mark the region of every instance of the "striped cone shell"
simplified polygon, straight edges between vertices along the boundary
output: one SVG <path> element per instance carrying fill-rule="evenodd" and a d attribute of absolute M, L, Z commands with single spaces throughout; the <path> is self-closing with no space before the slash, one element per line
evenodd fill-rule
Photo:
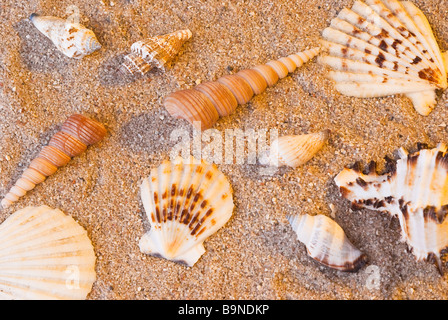
<path fill-rule="evenodd" d="M 195 127 L 204 130 L 211 128 L 220 116 L 226 116 L 232 114 L 235 110 L 238 104 L 246 104 L 254 95 L 262 93 L 266 88 L 272 86 L 277 83 L 279 79 L 286 77 L 289 73 L 294 72 L 297 68 L 317 55 L 319 52 L 319 48 L 315 48 L 276 60 L 271 61 L 264 65 L 259 65 L 253 68 L 239 71 L 238 73 L 231 75 L 225 75 L 213 82 L 207 82 L 190 89 L 185 90 L 172 93 L 165 98 L 164 105 L 172 117 L 184 119 L 194 125 L 194 122 L 201 121 L 201 125 L 195 125 Z M 201 100 L 193 105 L 190 96 L 198 96 L 194 93 L 199 91 L 205 95 Z M 215 112 L 210 111 L 210 105 L 214 107 Z M 209 113 L 214 113 L 214 117 L 210 117 Z M 227 90 L 222 87 L 225 86 Z M 217 119 L 216 114 L 219 115 Z"/>
<path fill-rule="evenodd" d="M 67 119 L 62 126 L 61 130 L 54 135 L 49 142 L 48 146 L 43 147 L 41 151 L 36 158 L 32 160 L 28 168 L 24 172 L 21 177 L 6 195 L 1 202 L 2 208 L 7 208 L 13 203 L 17 201 L 29 191 L 33 189 L 37 184 L 41 183 L 49 176 L 55 173 L 57 169 L 67 164 L 71 158 L 83 153 L 89 145 L 96 143 L 103 139 L 106 134 L 106 129 L 101 123 L 79 114 L 74 114 Z"/>
<path fill-rule="evenodd" d="M 147 217 L 151 225 L 151 229 L 141 239 L 139 244 L 141 252 L 191 266 L 205 253 L 203 242 L 225 224 L 232 215 L 234 206 L 232 196 L 232 189 L 226 177 L 214 165 L 198 161 L 192 157 L 185 160 L 179 157 L 175 162 L 165 161 L 158 167 L 152 170 L 150 176 L 144 180 L 141 186 L 141 196 Z"/>

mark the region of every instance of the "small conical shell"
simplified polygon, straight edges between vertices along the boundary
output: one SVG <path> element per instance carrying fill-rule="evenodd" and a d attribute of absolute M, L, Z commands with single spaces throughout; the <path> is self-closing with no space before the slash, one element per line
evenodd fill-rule
<path fill-rule="evenodd" d="M 260 161 L 263 164 L 267 164 L 275 166 L 284 166 L 297 167 L 306 163 L 319 151 L 320 151 L 328 139 L 330 131 L 328 129 L 320 132 L 308 134 L 300 135 L 284 136 L 279 138 L 272 142 L 271 147 L 268 153 L 261 156 Z"/>
<path fill-rule="evenodd" d="M 448 85 L 446 68 L 442 54 L 434 36 L 428 21 L 424 15 L 415 5 L 408 1 L 386 0 L 368 0 L 364 2 L 356 1 L 351 9 L 345 8 L 339 12 L 338 16 L 331 21 L 331 25 L 323 31 L 322 35 L 324 39 L 323 44 L 329 55 L 322 56 L 320 61 L 334 70 L 329 73 L 330 78 L 335 82 L 336 89 L 344 95 L 364 98 L 373 97 L 380 97 L 398 94 L 403 94 L 411 99 L 417 112 L 423 115 L 429 115 L 436 103 L 435 90 L 440 89 L 446 89 Z"/>
<path fill-rule="evenodd" d="M 62 53 L 71 58 L 80 59 L 87 55 L 88 55 L 101 48 L 101 46 L 94 33 L 89 29 L 80 24 L 70 22 L 60 18 L 49 16 L 41 16 L 37 14 L 33 14 L 29 17 L 31 21 L 37 29 L 50 39 L 54 44 Z"/>
<path fill-rule="evenodd" d="M 121 66 L 120 71 L 125 74 L 138 75 L 144 75 L 153 68 L 163 69 L 166 63 L 172 60 L 179 52 L 184 43 L 191 38 L 192 34 L 190 30 L 186 29 L 163 35 L 136 42 L 131 47 L 131 53 L 125 57 L 125 60 Z"/>
<path fill-rule="evenodd" d="M 80 154 L 86 150 L 87 146 L 98 142 L 103 139 L 107 132 L 103 125 L 98 122 L 79 114 L 74 114 L 67 119 L 62 126 L 61 131 L 57 132 L 50 140 L 49 145 L 44 147 L 36 158 L 32 160 L 28 168 L 24 172 L 20 178 L 1 202 L 2 208 L 6 208 L 15 202 L 27 192 L 33 189 L 37 184 L 41 183 L 49 176 L 55 173 L 58 168 L 67 164 L 71 158 Z"/>
<path fill-rule="evenodd" d="M 203 242 L 225 224 L 232 215 L 234 206 L 232 196 L 232 189 L 226 177 L 213 165 L 197 161 L 193 157 L 185 160 L 179 157 L 175 162 L 166 161 L 157 168 L 153 169 L 150 176 L 144 180 L 141 186 L 141 195 L 146 214 L 152 229 L 141 238 L 139 245 L 142 252 L 191 266 L 205 253 Z"/>
<path fill-rule="evenodd" d="M 305 244 L 309 256 L 321 263 L 329 267 L 342 271 L 356 272 L 364 265 L 367 259 L 365 255 L 352 244 L 346 236 L 342 228 L 333 220 L 323 215 L 312 216 L 307 214 L 302 215 L 290 216 L 287 218 L 293 230 L 296 232 L 298 240 Z"/>
<path fill-rule="evenodd" d="M 172 117 L 185 119 L 195 126 L 203 130 L 211 128 L 220 116 L 226 116 L 231 114 L 236 108 L 233 101 L 236 100 L 238 104 L 245 104 L 252 98 L 254 94 L 260 94 L 269 86 L 271 86 L 278 82 L 279 78 L 285 77 L 289 72 L 293 72 L 299 66 L 316 56 L 319 52 L 319 48 L 315 48 L 303 52 L 288 56 L 275 61 L 271 61 L 264 65 L 259 65 L 251 69 L 243 70 L 233 75 L 226 75 L 219 78 L 216 82 L 227 87 L 228 91 L 233 95 L 234 99 L 229 98 L 228 93 L 223 91 L 222 86 L 217 85 L 213 85 L 214 82 L 207 82 L 207 85 L 200 84 L 198 88 L 194 88 L 172 93 L 165 98 L 164 105 Z M 204 94 L 201 100 L 192 105 L 191 96 L 198 96 L 194 93 L 188 94 L 188 92 L 199 91 Z M 210 117 L 209 105 L 213 105 L 217 116 Z M 200 126 L 193 123 L 196 121 L 201 121 Z"/>
<path fill-rule="evenodd" d="M 95 254 L 90 240 L 85 230 L 71 217 L 56 209 L 52 209 L 46 206 L 28 207 L 14 213 L 0 225 L 0 298 L 33 300 L 50 299 L 65 299 L 70 300 L 86 298 L 96 278 L 95 267 Z"/>

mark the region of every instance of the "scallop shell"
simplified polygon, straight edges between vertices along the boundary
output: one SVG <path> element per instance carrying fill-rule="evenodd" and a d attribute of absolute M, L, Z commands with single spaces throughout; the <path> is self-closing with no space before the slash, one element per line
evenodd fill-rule
<path fill-rule="evenodd" d="M 345 95 L 364 98 L 371 97 L 380 97 L 398 94 L 403 94 L 409 97 L 412 101 L 416 111 L 422 115 L 429 115 L 436 103 L 435 89 L 447 89 L 447 78 L 446 63 L 427 20 L 423 13 L 411 2 L 392 0 L 366 0 L 365 3 L 357 0 L 351 9 L 344 8 L 331 23 L 331 26 L 323 31 L 323 45 L 327 50 L 329 54 L 321 57 L 320 61 L 334 69 L 329 75 L 336 83 L 336 90 Z"/>
<path fill-rule="evenodd" d="M 56 209 L 52 209 L 46 206 L 28 207 L 14 213 L 0 225 L 0 298 L 15 299 L 69 299 L 85 299 L 90 291 L 95 280 L 95 256 L 92 244 L 85 230 L 71 217 Z"/>
<path fill-rule="evenodd" d="M 41 16 L 35 13 L 30 16 L 31 21 L 37 29 L 50 39 L 53 43 L 62 53 L 71 58 L 80 59 L 87 55 L 88 55 L 101 48 L 101 45 L 97 39 L 93 31 L 80 24 L 70 22 L 60 18 L 49 16 Z"/>
<path fill-rule="evenodd" d="M 336 222 L 324 215 L 313 215 L 303 214 L 305 215 L 288 216 L 288 221 L 297 235 L 298 240 L 305 244 L 309 256 L 321 263 L 332 268 L 343 271 L 356 272 L 366 263 L 367 257 L 350 242 L 346 236 L 343 230 Z"/>
<path fill-rule="evenodd" d="M 289 73 L 293 72 L 303 64 L 316 56 L 319 52 L 320 48 L 316 48 L 295 54 L 276 60 L 271 61 L 264 65 L 259 65 L 251 69 L 242 70 L 235 74 L 222 76 L 217 81 L 201 84 L 191 89 L 183 90 L 172 93 L 165 98 L 164 105 L 172 117 L 185 119 L 193 125 L 199 130 L 205 130 L 211 128 L 220 116 L 228 116 L 234 112 L 238 104 L 245 104 L 256 94 L 262 93 L 267 87 L 272 86 Z M 196 96 L 198 91 L 202 93 L 200 101 L 193 103 L 191 97 Z M 199 125 L 194 123 L 199 121 Z"/>
<path fill-rule="evenodd" d="M 448 246 L 448 220 L 446 216 L 448 209 L 448 158 L 447 147 L 442 143 L 435 149 L 423 149 L 411 154 L 404 149 L 400 150 L 400 159 L 395 162 L 389 159 L 388 171 L 381 174 L 376 171 L 376 163 L 372 161 L 364 173 L 359 165 L 352 169 L 346 168 L 335 177 L 336 184 L 340 189 L 342 196 L 350 201 L 355 209 L 366 208 L 377 211 L 386 212 L 393 216 L 398 218 L 401 227 L 402 241 L 407 243 L 417 260 L 422 260 L 431 257 L 435 257 L 441 271 L 440 256 Z"/>
<path fill-rule="evenodd" d="M 324 131 L 308 134 L 300 135 L 284 136 L 277 139 L 272 143 L 269 152 L 260 157 L 260 162 L 263 164 L 267 164 L 277 166 L 284 166 L 297 167 L 306 163 L 319 151 L 320 151 L 328 139 L 330 131 L 325 129 Z"/>
<path fill-rule="evenodd" d="M 36 158 L 32 160 L 28 169 L 26 169 L 20 178 L 1 202 L 2 208 L 7 208 L 13 203 L 17 201 L 29 191 L 33 189 L 38 184 L 42 182 L 49 176 L 55 173 L 59 167 L 66 165 L 72 157 L 76 156 L 84 152 L 88 146 L 96 143 L 103 139 L 107 132 L 101 123 L 79 114 L 74 114 L 67 119 L 62 126 L 61 131 L 57 132 L 51 139 L 48 145 L 44 147 Z"/>
<path fill-rule="evenodd" d="M 125 75 L 129 74 L 134 76 L 139 75 L 143 76 L 144 75 L 153 68 L 163 69 L 165 64 L 172 60 L 179 52 L 184 43 L 191 38 L 192 34 L 190 30 L 186 29 L 164 35 L 158 36 L 134 43 L 131 47 L 131 53 L 125 57 L 123 62 L 119 70 Z"/>
<path fill-rule="evenodd" d="M 166 161 L 157 168 L 153 169 L 150 176 L 144 180 L 141 186 L 141 195 L 146 214 L 151 226 L 151 230 L 142 237 L 139 244 L 141 252 L 191 266 L 205 253 L 203 242 L 225 224 L 231 218 L 234 206 L 231 187 L 227 179 L 216 167 L 203 161 L 199 162 L 192 157 L 185 161 L 180 156 L 175 162 Z"/>

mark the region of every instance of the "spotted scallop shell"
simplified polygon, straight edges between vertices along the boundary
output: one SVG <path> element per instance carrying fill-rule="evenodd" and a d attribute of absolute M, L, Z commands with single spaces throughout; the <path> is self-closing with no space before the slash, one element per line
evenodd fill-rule
<path fill-rule="evenodd" d="M 48 145 L 43 148 L 36 158 L 32 160 L 29 166 L 1 202 L 2 208 L 7 208 L 13 203 L 17 201 L 29 191 L 33 189 L 37 184 L 41 183 L 49 176 L 55 173 L 59 167 L 66 165 L 72 158 L 84 152 L 88 146 L 96 143 L 102 140 L 105 136 L 107 132 L 105 128 L 101 123 L 80 114 L 74 114 L 68 118 L 63 124 L 61 130 L 52 137 Z"/>
<path fill-rule="evenodd" d="M 50 39 L 53 43 L 62 53 L 71 58 L 80 59 L 87 55 L 88 55 L 101 48 L 101 44 L 100 44 L 92 30 L 88 29 L 79 23 L 74 23 L 57 17 L 47 16 L 41 16 L 35 13 L 30 16 L 31 21 L 37 29 Z"/>
<path fill-rule="evenodd" d="M 131 47 L 131 53 L 125 56 L 124 61 L 120 67 L 120 72 L 125 75 L 138 76 L 142 76 L 154 68 L 163 69 L 166 63 L 172 60 L 179 52 L 183 44 L 191 38 L 192 34 L 190 30 L 186 29 L 163 35 L 157 36 L 134 43 Z"/>
<path fill-rule="evenodd" d="M 165 98 L 164 106 L 172 117 L 185 119 L 198 130 L 205 130 L 211 128 L 220 117 L 228 116 L 234 112 L 238 105 L 246 104 L 253 96 L 261 93 L 268 87 L 272 86 L 302 65 L 316 56 L 319 52 L 320 48 L 314 48 L 276 60 L 272 60 L 265 64 L 256 66 L 250 69 L 243 70 L 231 75 L 225 75 L 221 77 L 216 81 L 203 83 L 191 89 L 182 90 L 172 93 Z"/>
<path fill-rule="evenodd" d="M 92 244 L 85 230 L 71 217 L 56 209 L 52 209 L 46 206 L 27 207 L 14 213 L 0 225 L 0 299 L 23 299 L 27 300 L 58 299 L 85 299 L 90 291 L 96 278 L 95 267 L 95 255 Z"/>
<path fill-rule="evenodd" d="M 203 242 L 225 224 L 232 215 L 234 206 L 232 196 L 232 189 L 227 179 L 215 166 L 202 161 L 198 161 L 192 157 L 185 160 L 180 157 L 175 161 L 166 161 L 157 168 L 153 169 L 149 177 L 144 180 L 141 186 L 141 195 L 143 203 L 151 228 L 141 239 L 139 244 L 141 252 L 191 266 L 205 253 Z"/>
<path fill-rule="evenodd" d="M 381 174 L 376 171 L 376 163 L 372 161 L 366 170 L 362 171 L 359 163 L 352 169 L 346 168 L 335 177 L 335 181 L 341 192 L 342 196 L 350 201 L 355 209 L 366 208 L 377 211 L 386 212 L 393 216 L 398 218 L 401 228 L 402 241 L 407 243 L 417 260 L 422 260 L 431 257 L 435 258 L 440 271 L 442 272 L 440 257 L 448 247 L 448 221 L 447 217 L 448 209 L 448 156 L 446 144 L 440 144 L 434 149 L 422 149 L 409 155 L 405 149 L 400 149 L 400 159 L 395 162 L 389 159 L 388 171 Z M 420 144 L 420 148 L 425 146 Z"/>
<path fill-rule="evenodd" d="M 261 155 L 260 160 L 261 164 L 267 164 L 275 166 L 287 166 L 295 168 L 304 164 L 310 160 L 318 151 L 320 151 L 328 139 L 330 132 L 329 130 L 322 130 L 324 131 L 309 134 L 284 136 L 277 139 L 272 143 L 269 152 Z"/>
<path fill-rule="evenodd" d="M 324 215 L 314 215 L 302 214 L 304 215 L 289 216 L 287 217 L 293 230 L 296 232 L 298 240 L 305 244 L 309 256 L 321 263 L 329 267 L 342 271 L 356 272 L 365 264 L 367 257 L 350 242 L 346 236 L 342 228 L 333 220 Z"/>
<path fill-rule="evenodd" d="M 320 57 L 321 62 L 333 69 L 328 75 L 335 81 L 337 90 L 344 95 L 366 98 L 371 97 L 380 97 L 398 94 L 403 94 L 411 99 L 417 112 L 423 115 L 429 115 L 436 103 L 436 89 L 447 89 L 447 78 L 446 61 L 436 41 L 428 21 L 423 13 L 412 3 L 407 1 L 387 0 L 368 0 L 364 2 L 356 0 L 351 9 L 345 8 L 331 22 L 331 26 L 323 31 L 323 46 L 329 54 Z"/>

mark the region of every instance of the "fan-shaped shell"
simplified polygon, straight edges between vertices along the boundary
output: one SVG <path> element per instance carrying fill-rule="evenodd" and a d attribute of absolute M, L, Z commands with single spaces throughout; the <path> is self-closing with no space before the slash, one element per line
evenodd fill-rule
<path fill-rule="evenodd" d="M 14 213 L 0 225 L 0 298 L 19 299 L 85 299 L 90 291 L 96 278 L 94 250 L 86 231 L 71 217 L 56 209 L 52 209 L 46 206 L 28 207 Z"/>
<path fill-rule="evenodd" d="M 448 158 L 447 147 L 441 143 L 436 149 L 423 149 L 411 154 L 403 149 L 400 150 L 401 159 L 390 165 L 387 173 L 377 174 L 375 162 L 371 162 L 369 169 L 363 172 L 359 166 L 352 169 L 346 168 L 335 177 L 335 181 L 340 190 L 343 197 L 351 201 L 354 208 L 366 208 L 378 211 L 387 212 L 393 216 L 398 217 L 401 226 L 402 240 L 407 242 L 418 261 L 434 255 L 440 265 L 440 255 L 448 246 L 448 220 L 446 216 L 448 209 Z"/>
<path fill-rule="evenodd" d="M 357 0 L 351 9 L 344 8 L 331 23 L 331 26 L 323 31 L 323 44 L 329 53 L 319 60 L 334 70 L 328 74 L 336 83 L 336 89 L 343 94 L 356 97 L 378 97 L 399 94 L 406 94 L 411 99 L 417 112 L 423 115 L 428 115 L 436 104 L 435 89 L 447 89 L 447 75 L 445 63 L 442 54 L 427 20 L 423 13 L 411 2 L 392 0 L 366 0 L 365 3 Z"/>
<path fill-rule="evenodd" d="M 277 166 L 284 166 L 297 167 L 306 163 L 322 148 L 328 139 L 330 131 L 328 129 L 323 131 L 309 134 L 285 136 L 276 139 L 271 145 L 269 153 L 262 155 L 260 161 L 263 164 L 267 164 Z"/>
<path fill-rule="evenodd" d="M 184 43 L 191 38 L 192 34 L 190 30 L 186 29 L 163 35 L 157 36 L 134 43 L 131 47 L 131 53 L 125 57 L 124 61 L 120 69 L 122 73 L 134 75 L 143 75 L 145 74 L 154 67 L 161 69 L 163 69 L 165 64 L 172 60 L 179 52 Z"/>
<path fill-rule="evenodd" d="M 288 216 L 288 220 L 291 226 L 296 233 L 298 240 L 305 244 L 309 256 L 321 263 L 327 266 L 338 270 L 356 272 L 365 264 L 367 257 L 351 243 L 346 236 L 342 228 L 333 220 L 323 215 L 318 215 L 312 216 L 304 213 L 304 215 Z"/>
<path fill-rule="evenodd" d="M 79 114 L 74 114 L 67 119 L 62 126 L 61 131 L 57 132 L 51 139 L 48 146 L 45 146 L 36 158 L 31 161 L 28 169 L 26 169 L 20 178 L 1 202 L 1 205 L 5 208 L 9 206 L 21 197 L 25 195 L 27 191 L 31 190 L 38 184 L 42 182 L 49 176 L 55 173 L 58 168 L 67 164 L 71 158 L 80 154 L 86 150 L 87 146 L 98 142 L 103 139 L 107 132 L 105 128 L 101 123 Z"/>
<path fill-rule="evenodd" d="M 157 168 L 153 169 L 150 176 L 144 180 L 141 186 L 141 195 L 146 214 L 151 226 L 151 230 L 143 236 L 140 242 L 140 250 L 145 253 L 188 265 L 192 267 L 205 251 L 203 243 L 207 238 L 218 230 L 230 219 L 234 207 L 231 187 L 226 177 L 213 165 L 198 161 L 193 158 L 185 160 L 179 157 L 175 162 L 166 161 Z"/>
<path fill-rule="evenodd" d="M 254 94 L 260 94 L 269 86 L 273 85 L 281 78 L 285 77 L 289 72 L 293 72 L 295 69 L 314 57 L 318 54 L 320 48 L 314 48 L 309 50 L 282 58 L 278 60 L 271 61 L 264 65 L 259 65 L 251 69 L 242 70 L 235 74 L 231 75 L 224 75 L 214 82 L 207 82 L 191 89 L 178 91 L 167 96 L 164 102 L 164 105 L 171 116 L 185 119 L 201 130 L 210 129 L 220 116 L 226 116 L 234 112 L 236 108 L 235 101 L 239 104 L 245 104 L 252 98 Z M 193 91 L 198 91 L 202 93 L 201 97 L 196 93 Z M 201 101 L 193 102 L 193 97 Z M 210 110 L 210 106 L 213 106 L 214 111 Z M 196 121 L 200 121 L 200 124 L 195 124 Z M 223 90 L 224 85 L 228 90 Z M 210 117 L 211 112 L 215 115 Z"/>
<path fill-rule="evenodd" d="M 29 17 L 31 21 L 37 29 L 49 38 L 62 53 L 71 58 L 80 59 L 87 55 L 88 55 L 101 48 L 101 44 L 100 44 L 92 30 L 88 29 L 82 25 L 77 23 L 73 23 L 60 18 L 49 16 L 41 16 L 37 14 L 33 14 Z"/>

